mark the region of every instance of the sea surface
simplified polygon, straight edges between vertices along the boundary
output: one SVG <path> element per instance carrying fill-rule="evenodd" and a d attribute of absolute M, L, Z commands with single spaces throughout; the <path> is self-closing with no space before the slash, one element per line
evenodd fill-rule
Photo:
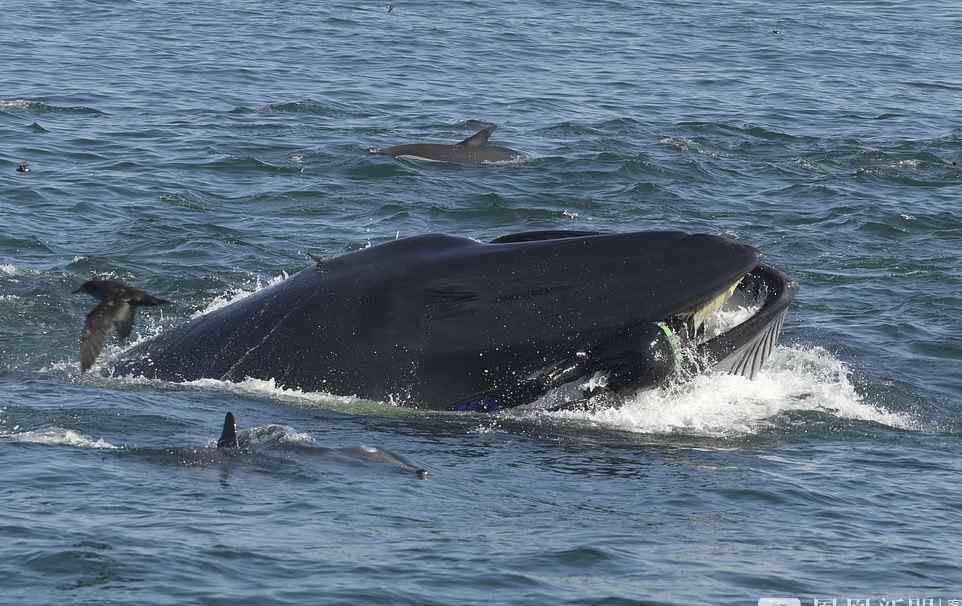
<path fill-rule="evenodd" d="M 962 75 L 962 12 L 957 2 L 597 1 L 328 1 L 0 1 L 0 602 L 7 604 L 531 604 L 754 604 L 763 597 L 867 599 L 962 599 Z M 330 256 L 418 233 L 445 232 L 483 240 L 529 229 L 676 230 L 726 235 L 755 246 L 801 284 L 780 345 L 756 380 L 712 375 L 631 397 L 623 408 L 582 412 L 429 413 L 337 394 L 303 393 L 272 381 L 165 383 L 96 373 L 128 346 L 112 341 L 95 372 L 79 374 L 78 334 L 93 300 L 70 292 L 94 275 L 123 280 L 177 303 L 139 315 L 135 343 L 307 268 L 311 255 Z M 458 142 L 488 122 L 498 125 L 491 142 L 524 151 L 525 163 L 472 168 L 399 161 L 365 151 L 403 142 Z M 227 409 L 237 414 L 244 450 L 229 454 L 212 448 Z"/>

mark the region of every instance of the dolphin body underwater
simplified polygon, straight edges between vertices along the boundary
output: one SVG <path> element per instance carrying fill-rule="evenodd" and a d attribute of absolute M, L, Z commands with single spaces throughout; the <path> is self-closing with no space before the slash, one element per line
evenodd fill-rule
<path fill-rule="evenodd" d="M 324 260 L 278 284 L 174 328 L 125 352 L 113 365 L 111 372 L 179 382 L 207 378 L 224 380 L 271 379 L 288 388 L 347 395 L 435 410 L 489 411 L 531 403 L 557 387 L 583 384 L 599 372 L 607 376 L 607 389 L 616 392 L 658 386 L 692 369 L 691 360 L 709 360 L 709 368 L 753 377 L 781 337 L 783 319 L 798 287 L 779 270 L 761 263 L 757 249 L 717 236 L 669 231 L 621 233 L 542 231 L 509 235 L 484 243 L 462 237 L 434 234 L 405 238 Z M 705 321 L 714 311 L 735 305 L 755 307 L 750 318 L 716 336 L 706 336 Z"/>
<path fill-rule="evenodd" d="M 368 148 L 370 154 L 388 155 L 398 159 L 440 162 L 473 166 L 492 164 L 520 162 L 525 159 L 525 155 L 513 149 L 488 144 L 489 139 L 496 126 L 491 124 L 457 144 L 443 144 L 421 143 L 399 145 L 383 149 L 377 148 Z"/>

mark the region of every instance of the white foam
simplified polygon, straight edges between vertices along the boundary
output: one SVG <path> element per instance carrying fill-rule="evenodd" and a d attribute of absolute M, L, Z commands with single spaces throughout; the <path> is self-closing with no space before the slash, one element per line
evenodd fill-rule
<path fill-rule="evenodd" d="M 659 140 L 658 144 L 667 145 L 681 152 L 693 151 L 704 155 L 712 159 L 717 159 L 720 157 L 718 153 L 707 149 L 701 144 L 691 139 L 683 137 L 666 137 Z"/>
<path fill-rule="evenodd" d="M 239 448 L 254 448 L 262 446 L 293 445 L 302 445 L 315 443 L 313 437 L 306 433 L 299 432 L 288 426 L 276 424 L 254 427 L 238 431 L 237 435 Z M 211 447 L 216 446 L 216 440 L 211 440 L 207 446 Z"/>
<path fill-rule="evenodd" d="M 523 154 L 519 154 L 504 160 L 483 161 L 479 164 L 483 166 L 518 166 L 526 164 L 528 161 L 528 157 Z"/>
<path fill-rule="evenodd" d="M 102 439 L 94 439 L 78 431 L 59 428 L 52 428 L 44 430 L 9 433 L 0 433 L 0 439 L 22 442 L 51 445 L 64 445 L 82 448 L 103 449 L 114 449 L 118 447 Z"/>
<path fill-rule="evenodd" d="M 770 426 L 772 417 L 786 412 L 811 410 L 825 412 L 840 418 L 869 421 L 900 429 L 919 429 L 919 422 L 906 413 L 889 411 L 865 402 L 851 383 L 847 366 L 820 347 L 788 347 L 778 346 L 763 370 L 754 380 L 727 374 L 701 375 L 688 382 L 659 389 L 639 392 L 630 397 L 623 407 L 602 409 L 595 412 L 565 411 L 533 413 L 561 418 L 584 420 L 595 425 L 626 431 L 651 434 L 679 434 L 715 437 L 729 437 L 756 433 Z"/>
<path fill-rule="evenodd" d="M 354 396 L 339 396 L 324 392 L 306 392 L 296 388 L 288 388 L 282 385 L 278 385 L 274 379 L 262 380 L 249 377 L 239 383 L 214 379 L 200 379 L 178 384 L 205 389 L 211 389 L 244 395 L 265 396 L 274 399 L 303 404 L 323 405 L 340 404 L 352 404 L 363 400 Z"/>
<path fill-rule="evenodd" d="M 215 298 L 211 301 L 203 308 L 192 314 L 191 319 L 203 316 L 248 297 L 266 288 L 268 288 L 285 280 L 289 277 L 286 271 L 265 281 L 259 277 L 255 277 L 251 284 L 233 289 Z"/>
<path fill-rule="evenodd" d="M 909 159 L 905 160 L 899 160 L 892 164 L 893 167 L 900 168 L 912 168 L 914 169 L 920 167 L 920 161 L 917 159 Z"/>
<path fill-rule="evenodd" d="M 754 306 L 738 306 L 734 308 L 723 308 L 716 311 L 706 318 L 704 325 L 705 329 L 703 339 L 708 340 L 725 332 L 746 321 L 756 313 L 759 309 L 760 305 Z"/>
<path fill-rule="evenodd" d="M 27 109 L 37 104 L 35 102 L 30 100 L 20 99 L 13 99 L 11 100 L 0 100 L 0 109 Z"/>
<path fill-rule="evenodd" d="M 15 266 L 11 264 L 0 264 L 0 273 L 8 275 L 14 275 L 17 271 Z"/>

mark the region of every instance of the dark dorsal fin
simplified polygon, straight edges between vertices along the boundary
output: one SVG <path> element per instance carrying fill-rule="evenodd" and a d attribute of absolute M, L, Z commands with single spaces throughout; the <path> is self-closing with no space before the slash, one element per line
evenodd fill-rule
<path fill-rule="evenodd" d="M 497 126 L 492 125 L 484 128 L 462 141 L 458 145 L 470 147 L 479 147 L 484 145 L 487 143 L 490 136 Z"/>
<path fill-rule="evenodd" d="M 600 235 L 602 232 L 571 230 L 544 230 L 540 231 L 530 231 L 507 235 L 499 237 L 491 241 L 492 244 L 498 244 L 559 239 L 577 237 Z"/>
<path fill-rule="evenodd" d="M 225 418 L 222 433 L 217 443 L 217 448 L 238 448 L 238 442 L 236 432 L 236 424 L 234 416 L 231 412 L 227 412 Z"/>

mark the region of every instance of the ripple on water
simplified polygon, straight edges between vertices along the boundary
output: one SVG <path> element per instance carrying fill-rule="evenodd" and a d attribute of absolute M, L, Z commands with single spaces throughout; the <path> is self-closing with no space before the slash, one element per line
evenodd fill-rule
<path fill-rule="evenodd" d="M 26 558 L 25 565 L 45 578 L 55 581 L 62 589 L 76 589 L 104 585 L 124 580 L 129 570 L 127 565 L 104 552 L 111 550 L 110 545 L 84 542 L 75 546 L 76 548 L 53 552 L 40 552 Z"/>
<path fill-rule="evenodd" d="M 12 99 L 4 100 L 0 99 L 0 110 L 13 111 L 21 111 L 40 114 L 49 113 L 56 113 L 79 114 L 106 116 L 107 114 L 92 107 L 80 106 L 65 106 L 50 104 L 43 100 L 17 99 Z"/>

